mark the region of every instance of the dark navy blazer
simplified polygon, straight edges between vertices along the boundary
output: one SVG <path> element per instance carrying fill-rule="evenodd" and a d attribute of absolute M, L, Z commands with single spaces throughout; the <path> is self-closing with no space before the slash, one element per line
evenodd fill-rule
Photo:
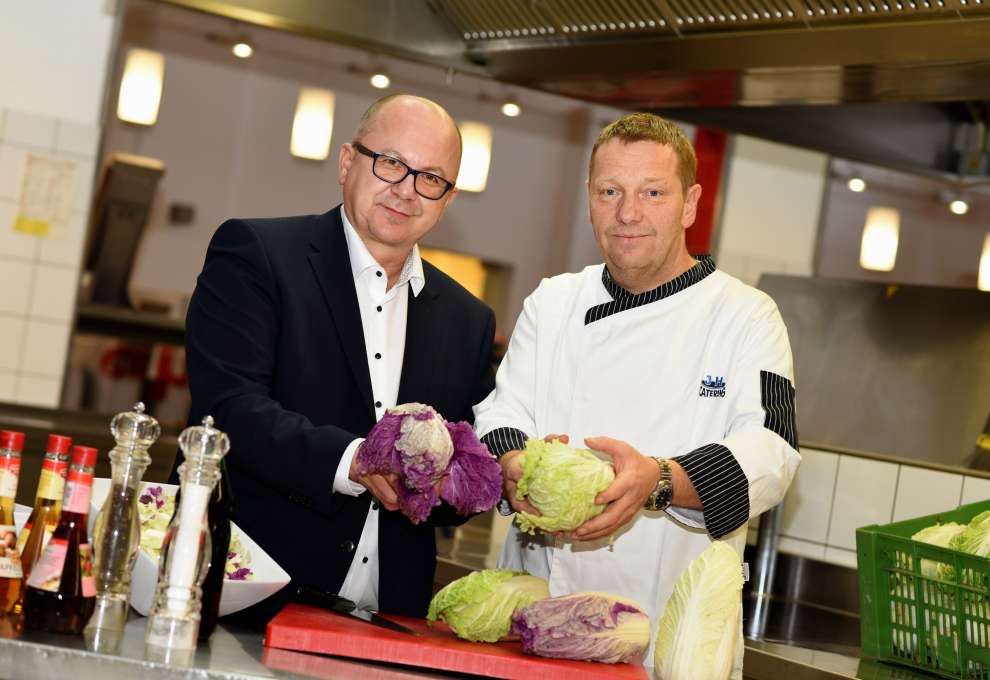
<path fill-rule="evenodd" d="M 374 401 L 356 292 L 338 206 L 326 214 L 273 219 L 228 220 L 214 234 L 186 318 L 187 363 L 192 399 L 190 422 L 197 423 L 208 413 L 232 441 L 226 464 L 235 500 L 234 521 L 291 575 L 294 582 L 337 593 L 351 564 L 372 499 L 369 492 L 356 497 L 332 493 L 333 479 L 343 452 L 353 438 L 365 436 L 375 422 Z M 472 407 L 494 388 L 491 358 L 495 319 L 492 311 L 449 277 L 424 261 L 425 284 L 418 297 L 409 292 L 405 348 L 397 403 L 419 402 L 431 405 L 449 421 L 473 420 Z M 434 525 L 459 524 L 466 520 L 444 504 L 434 510 L 429 522 L 414 526 L 402 513 L 379 510 L 379 605 L 384 612 L 423 617 L 431 596 L 436 559 Z M 288 590 L 262 608 L 265 617 L 273 613 L 287 597 Z"/>

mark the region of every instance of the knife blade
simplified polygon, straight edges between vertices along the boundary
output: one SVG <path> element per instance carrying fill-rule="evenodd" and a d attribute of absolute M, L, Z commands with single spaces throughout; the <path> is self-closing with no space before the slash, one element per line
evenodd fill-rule
<path fill-rule="evenodd" d="M 417 632 L 408 627 L 390 620 L 374 612 L 357 608 L 356 604 L 348 599 L 335 594 L 324 592 L 301 584 L 297 589 L 295 601 L 328 610 L 354 618 L 368 624 L 411 635 L 418 636 Z"/>

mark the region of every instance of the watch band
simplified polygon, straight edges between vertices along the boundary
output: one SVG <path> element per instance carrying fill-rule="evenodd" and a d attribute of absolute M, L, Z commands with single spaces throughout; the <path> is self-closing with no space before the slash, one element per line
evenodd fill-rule
<path fill-rule="evenodd" d="M 669 462 L 665 459 L 654 457 L 660 469 L 660 475 L 657 485 L 644 504 L 644 508 L 650 511 L 659 511 L 666 510 L 670 505 L 673 497 L 672 474 Z"/>

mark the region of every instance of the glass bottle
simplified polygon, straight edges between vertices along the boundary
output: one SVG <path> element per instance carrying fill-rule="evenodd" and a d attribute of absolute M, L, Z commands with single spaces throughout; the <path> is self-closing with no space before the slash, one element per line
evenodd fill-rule
<path fill-rule="evenodd" d="M 109 454 L 112 467 L 111 488 L 94 524 L 93 539 L 96 592 L 95 610 L 86 627 L 87 637 L 96 636 L 96 629 L 110 629 L 122 632 L 126 623 L 131 585 L 131 576 L 140 542 L 140 523 L 137 504 L 141 479 L 151 460 L 148 449 L 157 439 L 161 431 L 159 423 L 152 417 L 144 413 L 145 405 L 138 401 L 131 411 L 117 414 L 111 422 L 110 429 L 117 443 Z"/>
<path fill-rule="evenodd" d="M 66 477 L 69 463 L 69 452 L 72 440 L 68 437 L 56 434 L 49 434 L 34 507 L 18 538 L 17 550 L 21 558 L 23 581 L 20 596 L 13 609 L 15 615 L 22 612 L 25 589 L 23 585 L 29 577 L 34 564 L 43 552 L 59 521 Z"/>
<path fill-rule="evenodd" d="M 93 574 L 92 550 L 87 537 L 87 523 L 97 449 L 85 446 L 74 446 L 66 484 L 61 517 L 52 537 L 28 578 L 24 599 L 25 627 L 55 633 L 81 633 L 93 610 L 95 603 L 95 580 Z"/>
<path fill-rule="evenodd" d="M 229 440 L 225 434 L 213 427 L 213 417 L 205 416 L 202 426 L 187 427 L 179 436 L 179 445 L 185 459 L 179 470 L 181 495 L 163 542 L 159 566 L 159 575 L 155 598 L 146 628 L 146 656 L 161 657 L 173 650 L 191 651 L 196 648 L 201 612 L 201 586 L 207 572 L 211 543 L 207 521 L 207 508 L 212 491 L 220 476 L 219 463 L 229 449 Z"/>
<path fill-rule="evenodd" d="M 208 640 L 215 628 L 218 619 L 220 602 L 225 578 L 227 558 L 231 539 L 231 520 L 233 509 L 233 498 L 224 458 L 220 462 L 220 478 L 211 496 L 207 512 L 211 543 L 209 566 L 202 588 L 202 608 L 198 639 L 202 641 Z"/>
<path fill-rule="evenodd" d="M 25 438 L 22 432 L 0 431 L 0 613 L 6 614 L 11 612 L 19 599 L 23 575 L 20 556 L 17 550 L 16 529 L 13 512 L 21 464 L 21 455 Z"/>

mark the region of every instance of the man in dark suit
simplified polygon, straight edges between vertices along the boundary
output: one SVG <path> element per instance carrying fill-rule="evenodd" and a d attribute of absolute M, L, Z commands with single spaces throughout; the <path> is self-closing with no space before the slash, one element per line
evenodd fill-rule
<path fill-rule="evenodd" d="M 214 234 L 187 315 L 187 358 L 192 398 L 191 423 L 210 413 L 232 441 L 226 464 L 235 499 L 234 521 L 292 576 L 293 582 L 336 593 L 383 612 L 424 616 L 431 595 L 436 559 L 434 526 L 464 522 L 445 504 L 435 509 L 427 523 L 415 525 L 397 511 L 396 481 L 376 475 L 357 476 L 353 454 L 387 407 L 409 402 L 429 403 L 448 421 L 473 420 L 471 408 L 492 390 L 491 349 L 496 320 L 491 310 L 446 275 L 420 259 L 417 242 L 436 225 L 454 196 L 461 151 L 460 135 L 450 115 L 433 101 L 395 94 L 375 103 L 365 114 L 352 142 L 343 144 L 338 159 L 344 204 L 324 214 L 274 219 L 228 220 Z M 254 620 L 266 620 L 287 600 L 294 585 L 253 609 Z"/>

